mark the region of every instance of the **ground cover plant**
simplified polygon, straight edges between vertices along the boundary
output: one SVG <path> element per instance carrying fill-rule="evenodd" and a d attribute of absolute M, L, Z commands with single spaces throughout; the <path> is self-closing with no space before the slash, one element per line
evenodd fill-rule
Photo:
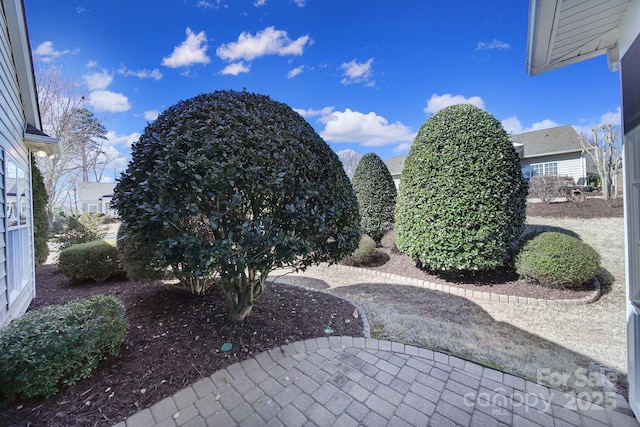
<path fill-rule="evenodd" d="M 401 178 L 395 217 L 395 228 L 398 248 L 426 268 L 442 271 L 489 270 L 505 264 L 510 259 L 512 244 L 521 234 L 525 219 L 526 191 L 517 154 L 507 134 L 499 121 L 485 111 L 468 104 L 461 104 L 444 108 L 429 118 L 419 130 L 407 156 Z"/>
<path fill-rule="evenodd" d="M 182 101 L 169 108 L 147 127 L 132 151 L 132 160 L 116 187 L 113 205 L 127 224 L 130 239 L 158 250 L 158 258 L 164 267 L 170 267 L 183 284 L 194 293 L 202 294 L 215 282 L 227 297 L 229 318 L 240 321 L 248 315 L 263 292 L 269 272 L 284 265 L 299 269 L 324 261 L 335 262 L 354 251 L 360 239 L 360 218 L 353 189 L 337 156 L 305 120 L 288 106 L 262 95 L 245 92 L 218 91 Z"/>

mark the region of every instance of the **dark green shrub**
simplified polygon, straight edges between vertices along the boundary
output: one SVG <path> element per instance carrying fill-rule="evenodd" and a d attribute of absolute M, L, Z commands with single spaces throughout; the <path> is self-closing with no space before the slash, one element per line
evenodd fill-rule
<path fill-rule="evenodd" d="M 58 269 L 65 275 L 71 279 L 72 283 L 77 283 L 89 278 L 99 283 L 122 273 L 118 263 L 118 252 L 114 241 L 99 240 L 97 241 L 79 244 L 71 246 L 61 251 L 58 258 Z"/>
<path fill-rule="evenodd" d="M 148 246 L 139 241 L 134 240 L 130 237 L 128 227 L 126 223 L 121 223 L 117 236 L 117 247 L 120 264 L 129 279 L 137 281 L 149 281 L 158 280 L 164 277 L 165 270 L 158 259 L 158 249 Z"/>
<path fill-rule="evenodd" d="M 376 153 L 369 153 L 364 155 L 358 163 L 353 176 L 352 183 L 358 202 L 363 232 L 378 242 L 388 230 L 393 229 L 394 214 L 397 192 L 393 179 L 386 165 Z"/>
<path fill-rule="evenodd" d="M 428 119 L 419 131 L 406 159 L 400 182 L 395 228 L 398 248 L 426 268 L 450 272 L 459 271 L 488 270 L 504 264 L 509 260 L 511 245 L 520 235 L 525 221 L 526 191 L 517 154 L 500 122 L 488 113 L 476 107 L 466 104 L 444 108 Z"/>
<path fill-rule="evenodd" d="M 380 245 L 384 248 L 389 250 L 393 253 L 400 253 L 400 252 L 397 247 L 396 243 L 396 239 L 395 230 L 391 229 L 383 236 L 380 242 Z"/>
<path fill-rule="evenodd" d="M 365 234 L 361 239 L 358 248 L 354 251 L 352 255 L 342 260 L 342 264 L 346 265 L 355 266 L 359 266 L 366 265 L 372 262 L 375 256 L 376 248 L 377 246 L 375 241 L 369 236 Z"/>
<path fill-rule="evenodd" d="M 38 396 L 48 397 L 58 392 L 60 386 L 72 385 L 81 379 L 89 377 L 98 364 L 104 357 L 117 355 L 128 325 L 124 316 L 125 308 L 116 297 L 99 295 L 65 304 L 49 306 L 30 312 L 13 321 L 5 328 L 0 330 L 0 396 L 7 401 L 11 401 Z"/>
<path fill-rule="evenodd" d="M 86 213 L 78 216 L 62 216 L 55 228 L 57 234 L 53 240 L 59 245 L 59 249 L 62 250 L 73 245 L 91 242 L 103 239 L 106 235 L 108 231 L 108 227 L 104 223 L 104 216 L 100 214 L 90 214 Z"/>
<path fill-rule="evenodd" d="M 34 227 L 34 245 L 35 259 L 37 264 L 41 265 L 45 263 L 49 254 L 48 244 L 49 236 L 49 224 L 47 210 L 48 197 L 42 175 L 38 168 L 33 155 L 31 157 L 32 183 L 33 219 Z"/>
<path fill-rule="evenodd" d="M 517 273 L 523 278 L 551 287 L 570 288 L 579 288 L 586 282 L 594 278 L 600 269 L 599 265 L 600 259 L 599 254 L 589 245 L 574 237 L 558 232 L 543 232 L 530 239 L 524 244 L 516 258 L 515 264 Z"/>
<path fill-rule="evenodd" d="M 218 91 L 182 101 L 167 110 L 148 126 L 132 150 L 132 160 L 116 186 L 112 204 L 128 227 L 130 237 L 148 247 L 156 247 L 163 267 L 172 267 L 175 274 L 193 293 L 203 293 L 215 280 L 229 300 L 229 319 L 242 321 L 262 292 L 269 272 L 284 265 L 299 269 L 325 261 L 336 262 L 356 248 L 360 238 L 360 219 L 354 192 L 337 156 L 305 120 L 288 106 L 261 95 L 246 92 Z"/>

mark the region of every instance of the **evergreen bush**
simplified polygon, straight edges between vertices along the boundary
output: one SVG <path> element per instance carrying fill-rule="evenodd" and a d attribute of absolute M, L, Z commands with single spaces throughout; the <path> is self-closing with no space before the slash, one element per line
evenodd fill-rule
<path fill-rule="evenodd" d="M 2 400 L 11 401 L 40 396 L 48 397 L 58 392 L 60 386 L 72 385 L 84 378 L 88 378 L 104 357 L 117 355 L 128 325 L 124 315 L 126 310 L 119 300 L 111 296 L 98 295 L 81 300 L 77 300 L 64 305 L 54 305 L 28 312 L 0 330 L 0 394 Z"/>
<path fill-rule="evenodd" d="M 107 235 L 108 229 L 104 222 L 104 216 L 100 214 L 93 214 L 85 213 L 80 215 L 61 216 L 55 228 L 57 235 L 52 240 L 58 244 L 61 251 L 68 247 L 78 244 L 91 242 L 103 239 Z"/>
<path fill-rule="evenodd" d="M 395 229 L 398 248 L 424 267 L 433 270 L 452 272 L 457 271 L 489 270 L 505 264 L 511 256 L 511 245 L 520 235 L 525 221 L 526 189 L 517 154 L 500 122 L 488 113 L 469 104 L 449 106 L 430 117 L 420 129 L 406 159 L 401 178 L 395 221 Z"/>
<path fill-rule="evenodd" d="M 393 228 L 394 214 L 397 192 L 393 179 L 386 165 L 376 153 L 368 153 L 363 156 L 358 163 L 352 179 L 352 184 L 357 198 L 363 231 L 378 243 L 386 232 Z"/>
<path fill-rule="evenodd" d="M 259 94 L 231 91 L 219 91 L 182 101 L 167 110 L 148 126 L 132 150 L 132 160 L 116 187 L 112 204 L 128 227 L 130 237 L 148 247 L 156 248 L 163 267 L 171 267 L 182 283 L 194 293 L 201 294 L 213 283 L 218 284 L 229 301 L 229 319 L 242 321 L 262 293 L 269 272 L 284 265 L 299 269 L 322 262 L 337 262 L 356 248 L 360 239 L 360 221 L 355 194 L 337 156 L 304 119 L 290 107 Z"/>
<path fill-rule="evenodd" d="M 516 271 L 522 278 L 533 281 L 545 286 L 561 288 L 579 288 L 585 283 L 594 278 L 600 269 L 600 257 L 596 250 L 589 245 L 574 237 L 558 232 L 542 232 L 526 242 L 519 251 L 515 261 Z"/>
<path fill-rule="evenodd" d="M 164 276 L 165 270 L 158 259 L 158 250 L 141 242 L 131 238 L 129 234 L 128 224 L 122 222 L 118 230 L 117 239 L 117 249 L 121 268 L 126 272 L 127 278 L 136 281 L 150 281 L 162 279 Z"/>
<path fill-rule="evenodd" d="M 123 273 L 118 262 L 118 252 L 114 241 L 99 240 L 91 242 L 74 245 L 67 248 L 61 251 L 58 258 L 58 270 L 71 279 L 72 283 L 78 283 L 87 279 L 92 279 L 99 283 L 103 282 L 109 278 Z"/>
<path fill-rule="evenodd" d="M 34 229 L 34 247 L 36 264 L 41 265 L 45 263 L 49 254 L 48 242 L 49 238 L 49 221 L 47 211 L 48 196 L 41 172 L 38 168 L 33 155 L 31 157 L 32 183 L 33 217 Z"/>
<path fill-rule="evenodd" d="M 358 247 L 350 256 L 343 259 L 341 263 L 345 265 L 356 266 L 360 266 L 370 264 L 373 260 L 375 256 L 377 244 L 369 235 L 363 234 Z"/>

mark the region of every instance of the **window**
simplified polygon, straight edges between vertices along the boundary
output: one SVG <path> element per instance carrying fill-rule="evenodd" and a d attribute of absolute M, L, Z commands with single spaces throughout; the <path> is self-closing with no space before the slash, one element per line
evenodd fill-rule
<path fill-rule="evenodd" d="M 98 213 L 98 205 L 96 204 L 89 204 L 88 203 L 87 208 L 88 213 L 94 214 Z"/>
<path fill-rule="evenodd" d="M 33 252 L 31 236 L 31 204 L 30 185 L 26 168 L 7 155 L 5 165 L 5 185 L 7 232 L 7 273 L 9 296 L 10 302 L 17 297 L 22 289 L 32 280 L 33 266 Z"/>
<path fill-rule="evenodd" d="M 528 165 L 522 166 L 521 170 L 524 178 L 528 181 L 534 176 L 539 175 L 558 175 L 557 162 L 548 162 L 546 163 L 539 163 Z"/>

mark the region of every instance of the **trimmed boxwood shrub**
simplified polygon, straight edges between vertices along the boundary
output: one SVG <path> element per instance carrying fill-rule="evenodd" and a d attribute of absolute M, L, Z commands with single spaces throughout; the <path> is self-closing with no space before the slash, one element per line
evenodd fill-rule
<path fill-rule="evenodd" d="M 529 240 L 523 245 L 515 260 L 516 271 L 522 278 L 533 281 L 546 286 L 564 288 L 579 288 L 586 282 L 594 278 L 600 269 L 600 257 L 596 250 L 589 245 L 574 237 L 558 232 L 542 232 Z"/>
<path fill-rule="evenodd" d="M 132 160 L 117 185 L 112 203 L 128 226 L 130 237 L 149 247 L 156 247 L 163 267 L 169 267 L 191 292 L 202 295 L 213 282 L 219 286 L 229 302 L 229 319 L 243 320 L 262 293 L 269 273 L 273 270 L 285 266 L 300 269 L 323 262 L 336 262 L 354 251 L 360 239 L 360 218 L 354 191 L 337 156 L 307 122 L 290 107 L 266 96 L 247 92 L 216 91 L 179 102 L 165 111 L 149 125 L 133 147 Z"/>
<path fill-rule="evenodd" d="M 402 174 L 396 211 L 395 228 L 398 248 L 425 268 L 450 272 L 458 271 L 489 270 L 507 263 L 511 257 L 511 245 L 520 235 L 524 226 L 526 206 L 526 189 L 517 154 L 500 122 L 488 113 L 471 105 L 465 104 L 447 107 L 430 117 L 420 129 L 406 159 Z"/>
<path fill-rule="evenodd" d="M 396 239 L 395 230 L 391 229 L 383 236 L 380 242 L 380 245 L 384 248 L 389 250 L 393 253 L 400 253 L 400 252 L 397 247 L 396 243 Z"/>
<path fill-rule="evenodd" d="M 64 304 L 48 306 L 25 314 L 0 330 L 0 395 L 3 400 L 10 401 L 39 396 L 48 397 L 58 392 L 60 386 L 72 385 L 84 378 L 88 378 L 104 357 L 117 355 L 125 333 L 128 328 L 123 304 L 115 297 L 98 295 Z"/>
<path fill-rule="evenodd" d="M 117 240 L 117 249 L 121 268 L 125 271 L 127 278 L 136 281 L 149 281 L 158 280 L 164 277 L 165 270 L 158 259 L 158 249 L 145 244 L 130 237 L 129 232 L 128 225 L 123 222 L 118 229 Z"/>
<path fill-rule="evenodd" d="M 342 260 L 342 264 L 346 265 L 355 266 L 367 265 L 367 264 L 371 263 L 374 258 L 377 246 L 375 241 L 369 236 L 365 234 L 361 239 L 358 248 L 354 251 L 352 255 Z"/>
<path fill-rule="evenodd" d="M 72 283 L 77 283 L 90 278 L 99 283 L 103 282 L 109 278 L 123 273 L 118 264 L 118 252 L 114 241 L 99 240 L 97 241 L 79 244 L 71 246 L 61 251 L 58 258 L 58 267 L 61 272 L 71 279 Z"/>
<path fill-rule="evenodd" d="M 368 153 L 363 156 L 357 165 L 351 182 L 357 198 L 363 231 L 378 243 L 386 232 L 393 228 L 394 214 L 397 192 L 393 179 L 386 165 L 376 153 Z"/>

